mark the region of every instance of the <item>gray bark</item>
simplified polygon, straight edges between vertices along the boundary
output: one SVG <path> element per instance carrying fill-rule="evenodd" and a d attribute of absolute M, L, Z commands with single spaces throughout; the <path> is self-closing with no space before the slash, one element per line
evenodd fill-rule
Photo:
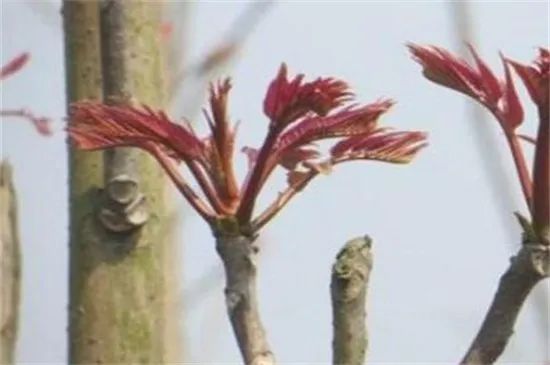
<path fill-rule="evenodd" d="M 101 153 L 76 150 L 71 146 L 69 150 L 70 214 L 70 229 L 69 342 L 69 362 L 75 364 L 137 364 L 159 364 L 167 361 L 167 346 L 171 346 L 170 330 L 177 321 L 171 311 L 174 286 L 174 253 L 169 231 L 169 221 L 166 217 L 165 174 L 153 158 L 141 152 L 135 162 L 134 171 L 142 193 L 146 197 L 150 215 L 145 225 L 134 225 L 133 229 L 113 232 L 98 215 L 105 195 L 105 171 L 109 169 L 110 160 Z M 136 99 L 154 107 L 161 107 L 163 99 L 162 61 L 159 38 L 160 10 L 158 4 L 147 1 L 117 1 L 115 5 L 125 7 L 119 20 L 124 23 L 119 29 L 125 44 L 121 51 L 124 64 L 124 88 Z M 102 85 L 99 1 L 65 0 L 63 4 L 66 56 L 68 102 L 86 99 L 102 100 Z M 116 84 L 105 91 L 114 94 Z"/>
<path fill-rule="evenodd" d="M 227 310 L 241 354 L 246 365 L 270 365 L 275 364 L 275 359 L 268 343 L 265 331 L 260 318 L 257 295 L 256 285 L 257 263 L 258 249 L 253 238 L 237 234 L 233 235 L 224 234 L 218 235 L 216 248 L 224 264 L 226 279 L 225 297 Z"/>
<path fill-rule="evenodd" d="M 368 337 L 366 323 L 366 300 L 368 284 L 372 266 L 371 238 L 365 236 L 348 241 L 338 254 L 332 269 L 331 286 L 331 292 L 333 316 L 333 365 L 359 365 L 364 363 L 368 344 Z"/>
<path fill-rule="evenodd" d="M 513 333 L 514 326 L 520 311 L 528 295 L 536 284 L 550 275 L 550 246 L 536 243 L 525 243 L 516 256 L 512 257 L 510 265 L 506 272 L 502 275 L 496 294 L 479 331 L 461 362 L 462 365 L 482 365 L 493 364 L 501 355 Z"/>
<path fill-rule="evenodd" d="M 21 258 L 17 216 L 17 200 L 12 175 L 12 169 L 10 165 L 6 160 L 0 163 L 0 279 L 0 298 L 1 302 L 0 311 L 0 364 L 14 364 L 19 312 L 21 277 Z"/>

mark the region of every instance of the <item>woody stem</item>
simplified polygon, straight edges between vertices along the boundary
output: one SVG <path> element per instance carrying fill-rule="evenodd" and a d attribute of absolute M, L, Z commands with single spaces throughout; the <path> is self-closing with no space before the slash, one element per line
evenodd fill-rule
<path fill-rule="evenodd" d="M 275 365 L 275 359 L 268 343 L 266 333 L 260 318 L 256 286 L 258 246 L 254 243 L 254 238 L 238 234 L 230 234 L 219 232 L 216 238 L 216 249 L 224 265 L 226 280 L 225 296 L 228 315 L 245 365 Z"/>
<path fill-rule="evenodd" d="M 536 242 L 524 242 L 516 256 L 511 259 L 511 263 L 509 267 L 500 279 L 497 291 L 483 322 L 475 338 L 460 363 L 462 365 L 482 365 L 493 364 L 501 355 L 514 331 L 514 327 L 520 311 L 529 294 L 536 284 L 550 276 L 550 246 Z"/>

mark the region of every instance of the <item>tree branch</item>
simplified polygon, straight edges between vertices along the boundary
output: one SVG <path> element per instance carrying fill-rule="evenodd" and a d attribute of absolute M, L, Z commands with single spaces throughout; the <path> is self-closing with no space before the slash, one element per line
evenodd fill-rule
<path fill-rule="evenodd" d="M 16 193 L 13 182 L 11 165 L 6 161 L 0 161 L 0 273 L 1 277 L 0 296 L 0 364 L 13 364 L 14 360 L 19 316 L 21 261 L 20 245 L 18 231 Z"/>
<path fill-rule="evenodd" d="M 196 75 L 199 79 L 210 78 L 214 72 L 222 68 L 235 58 L 236 55 L 245 43 L 247 37 L 251 34 L 274 1 L 270 0 L 257 2 L 251 2 L 233 23 L 224 36 L 214 48 L 202 59 L 197 63 L 188 68 L 184 68 L 176 71 L 173 75 L 168 94 L 170 101 L 176 95 L 178 90 L 181 89 L 184 82 L 189 75 Z"/>
<path fill-rule="evenodd" d="M 331 286 L 331 291 L 333 315 L 333 365 L 360 365 L 364 363 L 368 341 L 366 325 L 366 299 L 368 283 L 372 266 L 371 240 L 367 235 L 348 241 L 338 254 L 332 269 Z"/>
<path fill-rule="evenodd" d="M 511 264 L 500 280 L 499 286 L 489 309 L 479 331 L 461 362 L 461 365 L 480 365 L 493 364 L 503 352 L 509 340 L 513 333 L 513 329 L 519 313 L 529 293 L 536 284 L 550 275 L 550 246 L 538 243 L 527 242 L 523 244 L 517 255 L 511 258 Z"/>
<path fill-rule="evenodd" d="M 105 228 L 115 232 L 128 233 L 145 224 L 149 218 L 150 212 L 138 175 L 138 162 L 143 153 L 136 148 L 128 147 L 119 147 L 105 151 L 105 161 L 104 170 L 106 182 L 104 205 L 101 207 L 99 217 Z M 135 6 L 126 2 L 115 0 L 103 0 L 100 4 L 100 26 L 104 100 L 108 103 L 129 103 L 133 96 L 134 82 L 131 67 L 135 67 L 132 54 L 134 45 L 127 39 L 132 36 L 128 30 L 128 25 L 132 20 L 130 15 L 135 15 Z"/>
<path fill-rule="evenodd" d="M 253 238 L 238 234 L 233 235 L 222 233 L 217 235 L 217 251 L 223 261 L 226 277 L 225 299 L 228 313 L 245 365 L 270 365 L 275 364 L 275 359 L 267 340 L 265 331 L 260 319 L 256 288 L 256 262 L 259 249 Z"/>

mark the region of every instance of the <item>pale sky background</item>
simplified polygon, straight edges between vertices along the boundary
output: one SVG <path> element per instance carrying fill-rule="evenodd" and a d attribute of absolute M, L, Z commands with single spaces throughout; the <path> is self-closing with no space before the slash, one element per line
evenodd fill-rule
<path fill-rule="evenodd" d="M 511 254 L 518 249 L 520 231 L 511 211 L 526 211 L 512 169 L 508 170 L 514 196 L 500 196 L 495 201 L 473 135 L 477 130 L 468 119 L 473 101 L 425 81 L 403 45 L 408 41 L 435 44 L 457 51 L 450 2 L 422 1 L 284 2 L 274 5 L 250 37 L 231 73 L 234 85 L 230 103 L 231 117 L 240 121 L 240 145 L 259 145 L 268 124 L 262 113 L 262 101 L 267 86 L 284 60 L 292 73 L 303 72 L 311 77 L 334 76 L 349 81 L 361 102 L 370 102 L 385 95 L 399 102 L 383 121 L 388 126 L 429 131 L 430 144 L 409 167 L 359 161 L 337 168 L 331 176 L 318 178 L 263 231 L 265 250 L 259 275 L 261 310 L 272 346 L 280 363 L 330 363 L 331 322 L 328 283 L 333 258 L 345 240 L 367 233 L 374 238 L 374 266 L 368 301 L 370 342 L 369 363 L 456 363 L 466 350 L 479 326 Z M 18 359 L 21 363 L 63 363 L 66 359 L 67 260 L 67 155 L 61 120 L 55 126 L 58 132 L 53 138 L 41 138 L 25 122 L 5 119 L 2 123 L 2 155 L 14 164 L 20 204 L 20 225 L 24 257 L 23 294 Z M 22 71 L 2 84 L 2 103 L 5 108 L 27 106 L 37 113 L 62 120 L 65 108 L 63 42 L 57 2 L 2 1 L 2 64 L 23 51 L 32 53 L 32 61 Z M 533 60 L 537 46 L 549 46 L 549 1 L 486 1 L 471 3 L 473 27 L 482 56 L 501 73 L 498 51 L 525 63 Z M 221 279 L 198 298 L 186 298 L 185 339 L 186 360 L 194 363 L 239 362 L 239 356 L 224 309 Z M 515 334 L 500 362 L 519 364 L 541 363 L 549 358 L 548 311 L 534 310 L 548 291 L 548 280 L 537 287 L 520 316 Z M 219 264 L 208 227 L 182 200 L 182 295 Z M 188 60 L 196 60 L 210 48 L 248 4 L 241 2 L 194 2 L 188 19 Z M 489 132 L 498 138 L 503 163 L 510 168 L 512 164 L 496 121 L 488 117 Z M 522 131 L 534 134 L 534 109 L 520 85 L 527 115 Z M 268 197 L 283 187 L 282 177 L 267 192 Z"/>

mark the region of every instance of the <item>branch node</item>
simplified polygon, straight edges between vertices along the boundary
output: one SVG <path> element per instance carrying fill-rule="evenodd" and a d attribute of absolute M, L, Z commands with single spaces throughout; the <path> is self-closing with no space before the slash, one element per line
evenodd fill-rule
<path fill-rule="evenodd" d="M 107 184 L 106 193 L 107 198 L 98 215 L 100 221 L 105 228 L 111 232 L 124 233 L 132 231 L 144 225 L 149 220 L 149 209 L 145 195 L 138 191 L 138 185 L 135 181 L 121 177 L 116 177 Z"/>
<path fill-rule="evenodd" d="M 114 177 L 108 182 L 106 187 L 106 191 L 110 199 L 122 205 L 128 205 L 135 201 L 139 194 L 137 181 L 133 179 L 129 176 L 125 174 L 121 174 Z"/>

